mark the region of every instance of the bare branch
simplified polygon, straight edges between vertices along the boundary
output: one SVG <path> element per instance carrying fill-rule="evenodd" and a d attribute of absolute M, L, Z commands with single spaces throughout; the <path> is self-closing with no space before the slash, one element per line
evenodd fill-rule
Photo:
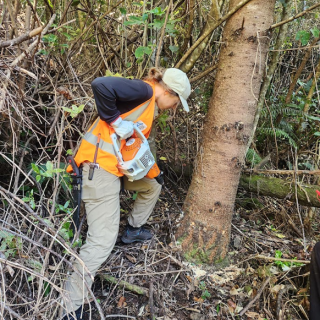
<path fill-rule="evenodd" d="M 17 45 L 24 41 L 28 40 L 34 37 L 43 31 L 43 27 L 39 27 L 35 29 L 16 38 L 11 40 L 3 41 L 0 42 L 0 48 L 2 48 Z"/>
<path fill-rule="evenodd" d="M 320 3 L 318 3 L 314 5 L 302 12 L 287 19 L 278 23 L 274 24 L 270 26 L 270 29 L 273 29 L 280 26 L 284 24 L 292 21 L 304 15 L 310 11 L 320 6 Z"/>

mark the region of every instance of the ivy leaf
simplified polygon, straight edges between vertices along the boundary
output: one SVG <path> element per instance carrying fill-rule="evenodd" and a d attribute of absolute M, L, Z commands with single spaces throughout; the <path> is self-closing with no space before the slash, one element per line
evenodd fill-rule
<path fill-rule="evenodd" d="M 296 36 L 296 40 L 300 40 L 303 47 L 304 46 L 309 42 L 310 37 L 310 33 L 304 30 L 301 30 L 297 32 Z"/>
<path fill-rule="evenodd" d="M 311 32 L 315 38 L 318 38 L 320 34 L 320 32 L 318 28 L 314 27 L 315 28 L 310 29 Z"/>

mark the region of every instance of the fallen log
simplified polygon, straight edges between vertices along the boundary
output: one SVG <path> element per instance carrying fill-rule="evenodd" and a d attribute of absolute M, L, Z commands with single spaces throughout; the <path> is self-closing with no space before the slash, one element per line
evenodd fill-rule
<path fill-rule="evenodd" d="M 259 175 L 249 175 L 242 174 L 240 179 L 239 186 L 243 188 L 248 191 L 253 192 L 259 195 L 264 196 L 268 196 L 280 199 L 286 199 L 290 201 L 295 202 L 295 182 L 291 179 L 286 180 L 278 178 L 270 177 L 266 177 Z M 320 186 L 318 185 L 299 184 L 299 181 L 297 184 L 297 193 L 298 201 L 300 205 L 315 207 L 320 207 L 320 202 L 317 198 L 316 189 L 320 190 Z"/>

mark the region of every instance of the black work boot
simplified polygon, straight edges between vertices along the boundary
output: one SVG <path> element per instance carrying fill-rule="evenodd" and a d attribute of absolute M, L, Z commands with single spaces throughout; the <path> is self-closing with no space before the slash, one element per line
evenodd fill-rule
<path fill-rule="evenodd" d="M 121 238 L 122 242 L 126 243 L 127 244 L 135 242 L 141 242 L 149 240 L 153 237 L 153 234 L 148 230 L 142 227 L 136 228 L 135 228 L 128 224 L 124 233 L 122 237 Z"/>
<path fill-rule="evenodd" d="M 73 312 L 71 312 L 65 315 L 62 319 L 63 320 L 82 320 L 81 316 L 81 312 L 83 314 L 82 310 L 82 306 L 81 305 L 78 309 Z M 75 313 L 75 318 L 74 316 Z"/>

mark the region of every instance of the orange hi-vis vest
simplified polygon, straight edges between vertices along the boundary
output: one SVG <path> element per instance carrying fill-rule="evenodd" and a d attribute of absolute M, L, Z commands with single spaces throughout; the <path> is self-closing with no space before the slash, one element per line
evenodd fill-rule
<path fill-rule="evenodd" d="M 111 136 L 115 131 L 113 128 L 104 121 L 98 118 L 89 129 L 82 139 L 79 149 L 74 159 L 77 165 L 80 166 L 85 161 L 93 162 L 96 149 L 96 145 L 98 140 L 98 136 L 100 133 L 100 141 L 98 150 L 96 163 L 105 170 L 119 177 L 124 175 L 117 168 L 118 163 L 112 143 Z M 153 95 L 149 100 L 126 113 L 122 114 L 121 117 L 123 120 L 137 122 L 140 129 L 146 138 L 149 138 L 154 117 L 155 105 L 155 93 L 154 86 L 152 83 L 146 82 L 151 85 L 153 89 Z M 121 140 L 120 151 L 125 144 L 125 140 Z"/>

